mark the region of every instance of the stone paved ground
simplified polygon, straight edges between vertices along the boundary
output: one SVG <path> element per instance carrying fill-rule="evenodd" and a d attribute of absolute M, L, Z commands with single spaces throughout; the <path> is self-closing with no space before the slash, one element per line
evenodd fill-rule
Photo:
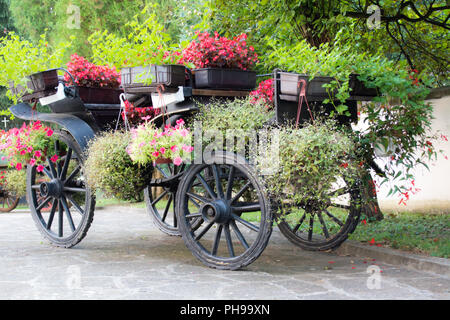
<path fill-rule="evenodd" d="M 145 210 L 123 207 L 110 207 L 97 210 L 92 227 L 84 241 L 71 249 L 62 249 L 53 247 L 43 240 L 28 213 L 24 210 L 0 215 L 0 299 L 101 299 L 202 300 L 262 299 L 266 300 L 337 299 L 450 299 L 450 278 L 441 275 L 415 271 L 399 265 L 390 265 L 367 258 L 340 256 L 334 253 L 321 253 L 304 251 L 288 242 L 275 228 L 268 246 L 260 258 L 244 270 L 236 271 L 221 271 L 205 267 L 187 250 L 181 238 L 164 235 L 153 225 Z M 382 271 L 378 273 L 368 273 L 368 268 Z"/>

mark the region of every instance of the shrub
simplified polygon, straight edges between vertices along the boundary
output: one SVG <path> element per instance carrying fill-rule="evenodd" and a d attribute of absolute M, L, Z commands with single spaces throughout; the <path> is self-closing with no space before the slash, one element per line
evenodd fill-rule
<path fill-rule="evenodd" d="M 90 143 L 87 153 L 87 159 L 85 163 L 86 176 L 86 180 L 89 186 L 94 190 L 102 191 L 106 197 L 114 197 L 123 200 L 135 200 L 137 201 L 141 199 L 141 192 L 147 185 L 151 179 L 153 168 L 150 166 L 145 166 L 133 163 L 126 149 L 131 140 L 131 134 L 128 132 L 118 132 L 107 132 L 93 139 Z"/>
<path fill-rule="evenodd" d="M 270 168 L 274 169 L 273 174 L 265 176 L 269 193 L 279 199 L 290 200 L 296 203 L 305 203 L 312 201 L 328 203 L 331 198 L 329 192 L 333 185 L 339 177 L 345 177 L 346 181 L 352 183 L 358 176 L 359 162 L 356 156 L 354 141 L 350 136 L 338 128 L 334 121 L 328 120 L 321 122 L 317 121 L 313 124 L 308 124 L 299 130 L 289 126 L 278 128 L 274 134 L 279 134 L 279 153 L 266 152 L 259 155 L 257 167 L 260 171 Z"/>
<path fill-rule="evenodd" d="M 26 171 L 21 169 L 21 171 L 9 169 L 9 170 L 4 171 L 0 177 L 0 183 L 5 190 L 14 194 L 19 197 L 26 196 Z"/>

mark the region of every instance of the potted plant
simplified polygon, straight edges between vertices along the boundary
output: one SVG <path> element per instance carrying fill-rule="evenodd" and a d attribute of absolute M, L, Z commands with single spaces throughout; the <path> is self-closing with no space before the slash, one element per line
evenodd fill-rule
<path fill-rule="evenodd" d="M 145 166 L 134 163 L 125 149 L 131 141 L 131 136 L 130 132 L 116 131 L 114 132 L 106 132 L 96 137 L 90 142 L 85 163 L 85 169 L 86 181 L 92 190 L 101 191 L 106 197 L 110 197 L 127 201 L 137 201 L 141 200 L 142 190 L 146 187 L 152 176 L 153 168 L 150 164 Z"/>
<path fill-rule="evenodd" d="M 8 165 L 20 171 L 28 165 L 35 166 L 38 172 L 42 172 L 47 158 L 56 163 L 59 157 L 55 149 L 53 130 L 49 127 L 42 125 L 41 121 L 37 121 L 27 124 L 24 123 L 21 128 L 13 128 L 8 131 L 3 133 L 0 137 L 0 150 L 6 155 L 2 157 L 2 161 L 8 161 Z"/>
<path fill-rule="evenodd" d="M 112 34 L 107 31 L 98 31 L 88 38 L 92 46 L 93 56 L 93 61 L 97 63 L 106 63 L 111 66 L 114 66 L 121 71 L 121 83 L 127 93 L 147 93 L 159 85 L 176 88 L 185 85 L 186 75 L 185 76 L 186 69 L 181 61 L 181 50 L 178 46 L 170 45 L 171 40 L 169 35 L 164 32 L 164 27 L 158 23 L 158 17 L 152 12 L 151 7 L 146 7 L 141 13 L 136 16 L 123 27 L 127 30 L 127 37 L 122 37 Z"/>
<path fill-rule="evenodd" d="M 256 83 L 256 72 L 250 70 L 258 62 L 258 58 L 252 46 L 248 46 L 246 33 L 230 39 L 219 36 L 217 32 L 213 36 L 206 32 L 202 33 L 196 32 L 198 38 L 190 43 L 183 51 L 183 60 L 193 63 L 196 69 L 192 70 L 195 74 L 195 88 L 202 88 L 225 89 L 241 89 L 246 90 L 255 88 Z"/>
<path fill-rule="evenodd" d="M 192 134 L 189 129 L 185 128 L 183 119 L 179 119 L 174 127 L 167 125 L 164 129 L 156 128 L 153 123 L 147 123 L 139 126 L 131 131 L 132 136 L 131 141 L 127 148 L 127 151 L 133 161 L 138 164 L 145 165 L 155 163 L 173 162 L 175 166 L 179 166 L 184 162 L 190 160 L 193 149 L 192 144 Z"/>
<path fill-rule="evenodd" d="M 16 103 L 18 99 L 27 100 L 52 94 L 55 92 L 58 85 L 58 78 L 57 69 L 61 66 L 65 52 L 70 45 L 69 43 L 62 43 L 56 48 L 52 48 L 46 40 L 44 35 L 36 45 L 28 41 L 21 39 L 16 33 L 11 32 L 0 40 L 0 68 L 2 71 L 0 74 L 0 85 L 9 88 L 6 95 Z"/>
<path fill-rule="evenodd" d="M 110 67 L 106 65 L 96 65 L 90 62 L 86 59 L 74 53 L 71 57 L 71 61 L 67 63 L 67 70 L 70 74 L 66 73 L 64 76 L 65 81 L 70 84 L 77 86 L 79 95 L 84 103 L 99 104 L 120 104 L 119 95 L 124 92 L 119 87 L 121 83 L 120 74 L 116 71 L 115 67 Z M 73 84 L 72 77 L 75 79 Z"/>

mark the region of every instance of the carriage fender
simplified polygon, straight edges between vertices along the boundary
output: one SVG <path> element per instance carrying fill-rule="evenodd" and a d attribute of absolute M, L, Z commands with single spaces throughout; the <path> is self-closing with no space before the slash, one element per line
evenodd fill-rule
<path fill-rule="evenodd" d="M 34 121 L 39 120 L 43 122 L 47 122 L 56 124 L 62 127 L 63 129 L 68 131 L 78 144 L 83 152 L 87 149 L 88 143 L 95 135 L 94 129 L 81 119 L 73 114 L 61 113 L 62 114 L 54 113 L 41 113 L 33 110 L 29 104 L 24 103 L 20 103 L 9 108 L 13 115 L 20 119 Z"/>

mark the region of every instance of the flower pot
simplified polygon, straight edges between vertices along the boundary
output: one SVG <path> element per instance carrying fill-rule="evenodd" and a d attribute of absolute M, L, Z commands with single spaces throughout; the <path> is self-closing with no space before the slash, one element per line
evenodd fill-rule
<path fill-rule="evenodd" d="M 51 69 L 41 72 L 35 73 L 27 77 L 28 81 L 27 80 L 26 88 L 21 85 L 15 86 L 13 82 L 10 83 L 10 88 L 11 92 L 15 95 L 20 96 L 26 95 L 32 93 L 37 93 L 47 91 L 51 92 L 55 92 L 59 82 L 57 71 L 59 69 Z"/>
<path fill-rule="evenodd" d="M 193 70 L 194 74 L 195 84 L 195 88 L 225 89 L 235 89 L 250 90 L 256 87 L 256 72 L 253 71 L 234 69 L 206 68 L 202 68 Z"/>
<path fill-rule="evenodd" d="M 173 162 L 173 160 L 172 159 L 164 158 L 159 158 L 155 160 L 154 163 L 157 164 L 169 164 Z"/>
<path fill-rule="evenodd" d="M 328 92 L 326 87 L 323 87 L 324 84 L 330 84 L 334 79 L 333 77 L 323 76 L 317 76 L 310 80 L 310 76 L 307 74 L 298 74 L 294 73 L 280 72 L 280 93 L 284 95 L 291 95 L 298 96 L 300 92 L 299 80 L 305 80 L 307 84 L 307 89 L 306 94 L 308 98 L 311 97 L 329 98 L 330 94 L 334 96 L 337 92 L 337 89 L 333 89 L 332 91 Z"/>
<path fill-rule="evenodd" d="M 124 91 L 120 89 L 110 88 L 104 88 L 82 87 L 78 87 L 79 95 L 82 101 L 86 104 L 115 104 L 120 105 L 120 95 Z"/>
<path fill-rule="evenodd" d="M 183 65 L 150 65 L 152 66 L 142 67 L 143 66 L 124 68 L 121 71 L 121 83 L 124 88 L 151 87 L 155 87 L 159 85 L 163 85 L 169 87 L 177 88 L 185 85 L 186 77 L 185 73 L 186 69 Z M 137 90 L 133 90 L 134 93 Z"/>

